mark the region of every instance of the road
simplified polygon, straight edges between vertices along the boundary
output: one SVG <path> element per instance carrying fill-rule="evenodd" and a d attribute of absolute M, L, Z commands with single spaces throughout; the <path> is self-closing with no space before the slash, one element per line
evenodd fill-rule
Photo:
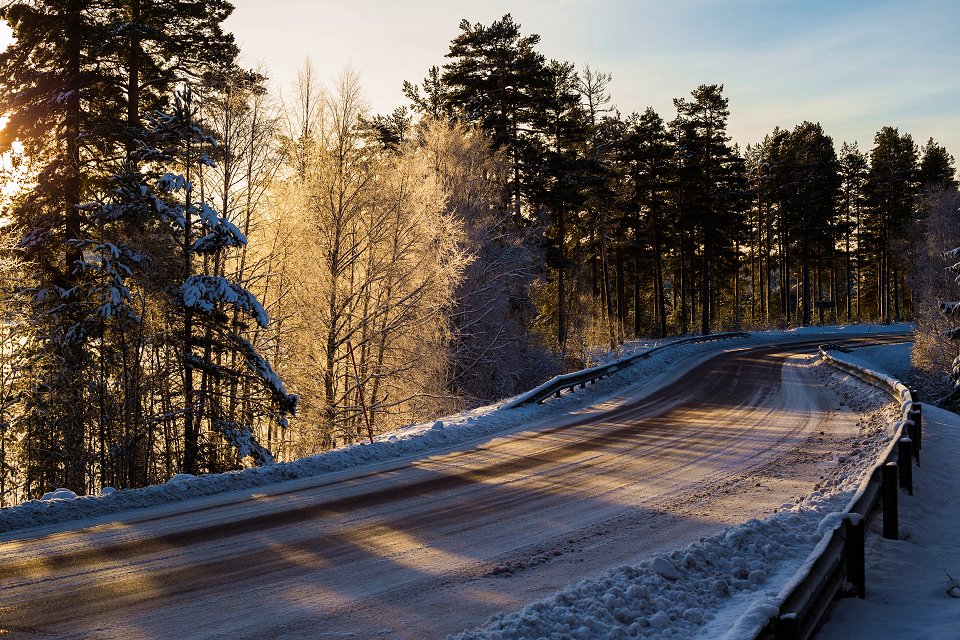
<path fill-rule="evenodd" d="M 598 405 L 465 448 L 205 500 L 127 514 L 101 526 L 0 543 L 0 637 L 115 638 L 438 638 L 481 623 L 494 612 L 518 608 L 579 578 L 699 539 L 807 494 L 833 462 L 833 454 L 859 434 L 859 416 L 823 385 L 808 362 L 794 356 L 815 351 L 816 341 L 742 348 L 733 343 L 714 350 L 715 357 L 689 360 L 663 374 L 667 387 L 650 396 L 651 384 L 630 388 Z"/>

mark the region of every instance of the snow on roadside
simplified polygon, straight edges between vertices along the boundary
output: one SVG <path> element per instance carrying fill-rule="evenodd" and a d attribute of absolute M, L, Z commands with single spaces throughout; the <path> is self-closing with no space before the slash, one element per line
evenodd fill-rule
<path fill-rule="evenodd" d="M 655 379 L 673 364 L 693 356 L 704 357 L 724 350 L 807 335 L 830 336 L 902 331 L 910 325 L 850 325 L 838 327 L 809 327 L 795 330 L 754 333 L 750 338 L 698 344 L 685 344 L 661 351 L 587 388 L 540 405 L 525 406 L 508 410 L 504 408 L 513 398 L 434 421 L 409 426 L 378 436 L 373 444 L 357 444 L 296 461 L 240 471 L 194 477 L 180 475 L 166 484 L 67 499 L 67 494 L 54 492 L 44 500 L 29 501 L 17 506 L 0 509 L 0 533 L 8 532 L 113 514 L 134 509 L 173 503 L 199 497 L 256 487 L 348 469 L 366 464 L 407 458 L 444 450 L 494 435 L 523 429 L 583 407 L 586 402 L 594 403 L 615 396 L 631 385 L 650 385 L 645 392 L 656 390 Z M 626 358 L 657 343 L 639 343 L 626 347 L 618 359 Z"/>
<path fill-rule="evenodd" d="M 956 455 L 960 448 L 960 415 L 923 403 L 923 434 L 920 466 L 913 469 L 914 495 L 900 494 L 899 509 L 901 540 L 894 541 L 883 539 L 877 520 L 867 539 L 866 600 L 846 599 L 838 602 L 817 637 L 821 640 L 849 640 L 883 638 L 922 638 L 932 640 L 954 640 L 960 637 L 960 547 L 956 544 L 960 527 L 960 475 L 957 471 Z M 855 354 L 876 370 L 893 375 L 909 368 L 909 351 L 896 346 L 871 348 L 872 354 L 859 349 L 852 354 L 834 354 L 850 362 Z"/>

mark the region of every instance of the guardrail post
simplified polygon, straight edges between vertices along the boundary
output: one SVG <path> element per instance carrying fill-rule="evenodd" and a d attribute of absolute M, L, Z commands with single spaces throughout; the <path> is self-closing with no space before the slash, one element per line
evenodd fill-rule
<path fill-rule="evenodd" d="M 897 541 L 899 537 L 898 514 L 898 468 L 897 463 L 889 462 L 883 465 L 881 473 L 882 481 L 883 538 Z"/>
<path fill-rule="evenodd" d="M 919 437 L 919 429 L 916 422 L 912 420 L 913 414 L 910 412 L 908 421 L 906 425 L 907 429 L 907 434 L 910 440 L 914 444 L 911 447 L 913 458 L 915 459 L 918 466 L 920 465 L 920 456 L 918 443 Z"/>
<path fill-rule="evenodd" d="M 800 636 L 799 631 L 799 625 L 796 613 L 789 613 L 778 617 L 776 620 L 774 634 L 775 640 L 799 640 Z"/>
<path fill-rule="evenodd" d="M 922 432 L 922 411 L 921 409 L 922 405 L 918 402 L 914 402 L 912 407 L 908 414 L 910 419 L 914 422 L 917 428 L 917 437 L 915 440 L 915 444 L 918 451 L 922 446 L 921 440 Z"/>
<path fill-rule="evenodd" d="M 909 437 L 902 437 L 898 442 L 898 460 L 900 481 L 900 485 L 908 490 L 909 495 L 913 496 L 912 467 L 912 442 Z"/>
<path fill-rule="evenodd" d="M 856 588 L 857 597 L 861 599 L 865 598 L 866 579 L 865 574 L 865 520 L 860 514 L 849 514 L 845 522 L 845 545 L 847 578 Z"/>

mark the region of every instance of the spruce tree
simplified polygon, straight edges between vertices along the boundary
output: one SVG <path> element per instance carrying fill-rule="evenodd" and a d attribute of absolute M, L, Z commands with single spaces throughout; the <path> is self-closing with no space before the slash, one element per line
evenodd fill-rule
<path fill-rule="evenodd" d="M 6 4 L 0 11 L 0 17 L 10 24 L 16 41 L 0 55 L 0 101 L 8 111 L 9 121 L 0 135 L 0 153 L 9 150 L 14 140 L 19 140 L 35 169 L 31 187 L 17 195 L 8 213 L 16 224 L 5 229 L 23 231 L 24 258 L 36 268 L 20 291 L 40 333 L 32 365 L 35 376 L 27 402 L 26 455 L 30 496 L 60 486 L 85 494 L 85 442 L 89 388 L 84 383 L 91 358 L 87 346 L 97 326 L 84 314 L 89 301 L 84 298 L 86 279 L 82 246 L 91 236 L 85 206 L 103 185 L 107 174 L 98 153 L 112 148 L 110 126 L 121 98 L 108 69 L 98 59 L 102 42 L 110 36 L 101 20 L 103 3 L 77 0 L 47 0 Z"/>

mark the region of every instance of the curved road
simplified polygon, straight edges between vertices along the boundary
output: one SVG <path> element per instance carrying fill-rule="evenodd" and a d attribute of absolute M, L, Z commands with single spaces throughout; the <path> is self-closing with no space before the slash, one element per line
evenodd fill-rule
<path fill-rule="evenodd" d="M 815 340 L 747 348 L 727 343 L 711 358 L 691 357 L 664 374 L 673 383 L 649 398 L 639 385 L 600 405 L 464 449 L 359 469 L 125 515 L 106 525 L 0 544 L 0 637 L 115 638 L 432 638 L 480 624 L 492 613 L 517 607 L 555 591 L 575 579 L 698 539 L 808 493 L 832 463 L 830 455 L 859 434 L 858 414 L 847 409 L 796 354 L 814 352 Z"/>

